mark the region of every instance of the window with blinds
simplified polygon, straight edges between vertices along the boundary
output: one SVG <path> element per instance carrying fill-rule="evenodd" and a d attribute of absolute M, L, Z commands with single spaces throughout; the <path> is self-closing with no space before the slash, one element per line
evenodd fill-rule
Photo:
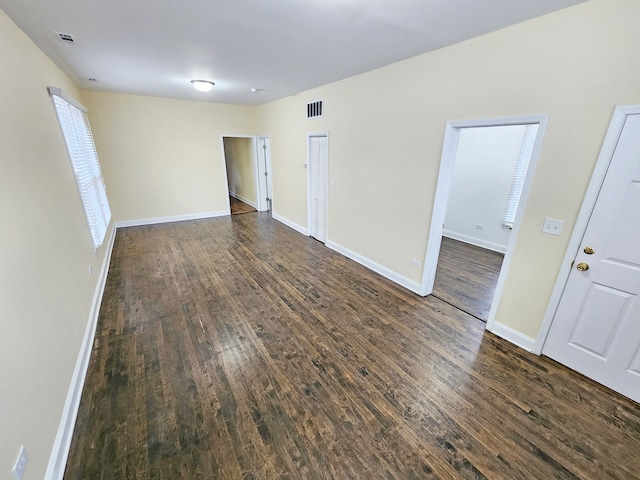
<path fill-rule="evenodd" d="M 49 87 L 49 92 L 53 101 L 67 148 L 79 192 L 94 245 L 96 249 L 103 243 L 111 217 L 111 213 L 98 157 L 88 120 L 86 108 L 65 95 L 59 88 Z"/>
<path fill-rule="evenodd" d="M 512 181 L 508 198 L 502 221 L 502 225 L 506 227 L 512 228 L 514 223 L 517 210 L 522 192 L 535 142 L 538 126 L 538 124 L 526 126 L 514 174 Z"/>

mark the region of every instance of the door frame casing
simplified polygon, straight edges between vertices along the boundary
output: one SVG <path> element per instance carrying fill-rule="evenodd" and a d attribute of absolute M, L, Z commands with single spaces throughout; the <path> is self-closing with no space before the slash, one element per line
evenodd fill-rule
<path fill-rule="evenodd" d="M 523 188 L 504 259 L 502 265 L 486 326 L 487 330 L 491 331 L 495 323 L 495 317 L 500 298 L 503 290 L 520 227 L 523 214 L 527 201 L 537 163 L 545 136 L 550 114 L 537 114 L 511 117 L 504 117 L 457 121 L 448 121 L 446 126 L 440 165 L 424 263 L 423 273 L 419 293 L 423 296 L 429 295 L 433 290 L 446 214 L 451 181 L 461 129 L 466 128 L 491 127 L 538 124 L 538 128 Z"/>
<path fill-rule="evenodd" d="M 617 144 L 625 124 L 627 116 L 640 113 L 640 105 L 629 105 L 625 106 L 616 106 L 592 175 L 564 257 L 539 331 L 531 352 L 540 355 L 546 341 L 572 269 L 572 263 L 578 252 L 609 167 L 616 149 Z"/>
<path fill-rule="evenodd" d="M 327 141 L 327 184 L 325 185 L 326 191 L 325 195 L 326 201 L 326 215 L 325 222 L 326 242 L 329 242 L 328 220 L 329 204 L 329 164 L 330 146 L 329 131 L 321 131 L 317 132 L 307 133 L 306 137 L 307 161 L 305 167 L 307 171 L 307 228 L 308 236 L 311 236 L 311 178 L 310 147 L 310 143 L 311 137 L 326 137 Z"/>
<path fill-rule="evenodd" d="M 269 211 L 269 205 L 265 195 L 270 193 L 271 205 L 271 211 L 273 211 L 273 180 L 271 158 L 270 135 L 257 135 L 255 145 L 256 151 L 255 153 L 256 159 L 258 193 L 258 211 Z M 263 192 L 261 186 L 264 179 L 264 171 L 260 164 L 260 155 L 259 151 L 260 147 L 260 141 L 264 139 L 268 141 L 266 160 L 267 181 L 264 185 L 266 186 L 268 191 Z"/>

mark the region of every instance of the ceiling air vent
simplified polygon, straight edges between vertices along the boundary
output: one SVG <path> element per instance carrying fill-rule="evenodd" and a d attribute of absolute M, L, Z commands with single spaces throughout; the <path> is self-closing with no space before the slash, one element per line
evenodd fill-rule
<path fill-rule="evenodd" d="M 324 101 L 320 100 L 319 101 L 311 102 L 307 104 L 307 118 L 310 118 L 319 117 L 323 115 L 323 102 Z"/>
<path fill-rule="evenodd" d="M 54 32 L 58 37 L 60 40 L 66 43 L 74 44 L 75 42 L 74 36 L 70 34 L 61 32 Z"/>

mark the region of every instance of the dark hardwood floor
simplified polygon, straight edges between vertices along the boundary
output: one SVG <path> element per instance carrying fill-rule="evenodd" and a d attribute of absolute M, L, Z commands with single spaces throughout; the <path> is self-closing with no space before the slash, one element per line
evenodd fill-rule
<path fill-rule="evenodd" d="M 65 479 L 535 479 L 640 479 L 640 406 L 543 357 L 534 356 L 486 332 L 482 323 L 434 297 L 421 298 L 274 220 L 265 214 L 250 214 L 118 230 L 92 354 L 66 470 Z"/>
<path fill-rule="evenodd" d="M 499 253 L 452 239 L 447 237 L 443 237 L 434 286 L 433 295 L 470 314 L 486 322 L 488 318 L 504 255 Z"/>
<path fill-rule="evenodd" d="M 231 213 L 232 215 L 246 213 L 257 212 L 256 208 L 230 195 L 229 197 Z"/>

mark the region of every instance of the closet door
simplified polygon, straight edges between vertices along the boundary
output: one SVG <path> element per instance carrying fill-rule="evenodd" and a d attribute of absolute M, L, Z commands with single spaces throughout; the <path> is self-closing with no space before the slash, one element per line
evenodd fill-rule
<path fill-rule="evenodd" d="M 310 215 L 309 224 L 310 235 L 323 243 L 326 242 L 327 208 L 328 166 L 328 137 L 325 133 L 324 135 L 309 135 L 309 211 Z"/>

